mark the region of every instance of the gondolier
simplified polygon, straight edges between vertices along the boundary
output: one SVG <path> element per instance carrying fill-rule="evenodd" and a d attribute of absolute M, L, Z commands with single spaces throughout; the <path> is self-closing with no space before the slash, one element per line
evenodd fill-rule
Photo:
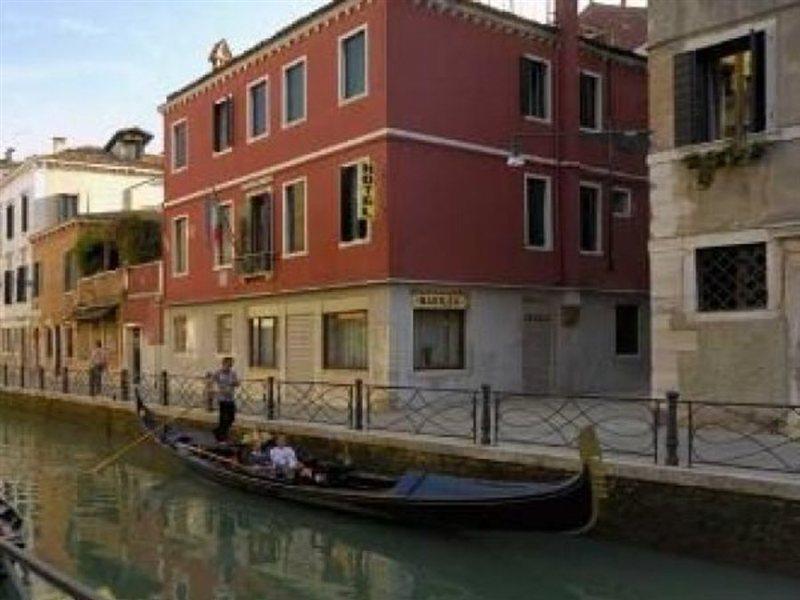
<path fill-rule="evenodd" d="M 215 438 L 219 441 L 227 440 L 230 429 L 234 422 L 236 413 L 235 396 L 235 390 L 240 384 L 239 378 L 233 368 L 233 358 L 229 356 L 222 359 L 222 366 L 212 375 L 211 380 L 215 390 L 215 396 L 218 404 L 219 414 L 219 420 L 217 428 L 214 431 Z"/>

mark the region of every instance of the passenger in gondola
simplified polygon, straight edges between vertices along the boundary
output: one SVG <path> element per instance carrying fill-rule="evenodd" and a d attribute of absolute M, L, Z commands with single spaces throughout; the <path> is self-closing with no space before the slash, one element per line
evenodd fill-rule
<path fill-rule="evenodd" d="M 275 470 L 278 475 L 289 479 L 293 479 L 296 473 L 302 466 L 297 459 L 296 453 L 292 447 L 288 445 L 285 435 L 278 435 L 275 441 L 275 446 L 270 449 L 270 461 Z"/>
<path fill-rule="evenodd" d="M 219 409 L 219 420 L 217 428 L 214 429 L 214 434 L 217 441 L 223 441 L 227 440 L 230 429 L 234 422 L 236 413 L 235 399 L 234 397 L 236 388 L 241 384 L 237 374 L 233 369 L 233 358 L 229 356 L 223 358 L 221 368 L 216 371 L 212 376 L 212 381 L 215 387 L 216 397 Z"/>

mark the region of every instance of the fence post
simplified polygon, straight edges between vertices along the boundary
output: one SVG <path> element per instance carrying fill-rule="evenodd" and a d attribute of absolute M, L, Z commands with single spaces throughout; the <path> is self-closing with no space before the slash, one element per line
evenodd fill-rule
<path fill-rule="evenodd" d="M 266 402 L 266 412 L 267 420 L 275 420 L 275 399 L 274 388 L 275 380 L 274 376 L 269 376 L 267 379 Z"/>
<path fill-rule="evenodd" d="M 39 365 L 37 368 L 38 372 L 39 389 L 44 391 L 45 387 L 45 370 L 43 366 Z"/>
<path fill-rule="evenodd" d="M 668 391 L 666 395 L 667 403 L 666 455 L 666 464 L 669 466 L 679 466 L 678 447 L 679 442 L 678 433 L 678 422 L 677 413 L 679 393 L 675 391 Z"/>
<path fill-rule="evenodd" d="M 161 381 L 161 397 L 162 405 L 167 406 L 169 405 L 169 381 L 168 374 L 166 370 L 162 370 L 160 375 Z"/>
<path fill-rule="evenodd" d="M 491 389 L 489 385 L 483 384 L 481 387 L 481 410 L 480 433 L 480 445 L 491 445 Z"/>
<path fill-rule="evenodd" d="M 355 379 L 355 396 L 353 428 L 357 430 L 363 430 L 363 392 L 364 394 L 363 380 L 359 379 Z"/>
<path fill-rule="evenodd" d="M 20 374 L 19 387 L 24 389 L 25 385 L 25 368 L 24 364 L 20 364 Z"/>
<path fill-rule="evenodd" d="M 62 366 L 62 393 L 69 393 L 69 372 L 67 366 Z"/>
<path fill-rule="evenodd" d="M 120 369 L 120 400 L 124 401 L 126 402 L 130 400 L 129 374 L 127 369 Z"/>

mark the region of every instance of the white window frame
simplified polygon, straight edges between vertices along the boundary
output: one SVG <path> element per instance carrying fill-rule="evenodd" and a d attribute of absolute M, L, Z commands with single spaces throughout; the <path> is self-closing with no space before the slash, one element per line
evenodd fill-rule
<path fill-rule="evenodd" d="M 171 349 L 173 354 L 182 355 L 190 354 L 190 327 L 188 314 L 178 314 L 176 315 L 172 315 L 171 330 Z M 182 350 L 176 349 L 176 332 L 175 321 L 180 318 L 184 319 L 185 329 L 185 345 Z"/>
<path fill-rule="evenodd" d="M 189 162 L 189 136 L 188 119 L 185 117 L 174 121 L 171 125 L 171 159 L 170 163 L 171 167 L 171 171 L 174 175 L 187 169 Z M 185 124 L 185 164 L 181 167 L 176 166 L 176 146 L 175 142 L 176 138 L 175 134 L 175 130 L 180 124 Z"/>
<path fill-rule="evenodd" d="M 218 151 L 213 149 L 213 145 L 216 134 L 216 125 L 214 121 L 214 116 L 216 113 L 216 106 L 229 101 L 233 104 L 233 94 L 227 94 L 224 96 L 219 98 L 213 103 L 212 118 L 212 157 L 216 158 L 232 152 L 233 148 L 233 142 L 225 148 Z M 234 131 L 234 123 L 233 121 L 229 123 L 229 127 Z"/>
<path fill-rule="evenodd" d="M 371 156 L 363 156 L 345 163 L 340 164 L 337 171 L 338 181 L 337 190 L 338 188 L 337 205 L 338 225 L 337 229 L 339 230 L 337 234 L 339 248 L 345 248 L 369 244 L 372 240 L 372 223 L 370 219 L 367 219 L 367 232 L 364 238 L 345 241 L 341 240 L 341 230 L 342 206 L 341 201 L 342 191 L 341 178 L 342 170 L 348 167 L 359 166 L 357 184 L 357 194 L 359 194 L 361 185 L 360 180 L 360 165 L 371 160 Z"/>
<path fill-rule="evenodd" d="M 172 223 L 170 235 L 172 244 L 171 251 L 171 274 L 173 278 L 188 276 L 189 270 L 189 218 L 188 214 L 181 214 L 172 218 Z M 185 230 L 186 242 L 184 255 L 185 261 L 185 268 L 182 272 L 177 270 L 177 258 L 178 254 L 176 250 L 178 242 L 176 232 L 176 223 L 181 220 L 185 221 Z"/>
<path fill-rule="evenodd" d="M 368 25 L 365 23 L 349 31 L 338 37 L 337 47 L 338 49 L 338 99 L 339 107 L 362 99 L 369 95 L 369 42 Z M 347 98 L 344 97 L 345 85 L 344 79 L 346 71 L 344 68 L 344 42 L 349 39 L 357 35 L 362 32 L 364 33 L 364 91 L 357 95 Z"/>
<path fill-rule="evenodd" d="M 282 258 L 289 259 L 308 255 L 309 240 L 308 235 L 308 188 L 307 177 L 303 176 L 283 183 L 282 188 Z M 289 252 L 288 245 L 287 192 L 287 188 L 302 182 L 304 186 L 304 249 L 301 251 Z"/>
<path fill-rule="evenodd" d="M 581 255 L 594 256 L 601 256 L 604 254 L 603 245 L 604 240 L 603 235 L 603 200 L 602 185 L 596 182 L 581 180 L 579 183 L 578 206 L 578 211 L 579 225 L 578 234 L 579 251 Z M 580 203 L 580 189 L 584 187 L 592 188 L 597 190 L 597 214 L 596 218 L 597 234 L 597 245 L 595 250 L 585 250 L 580 247 L 580 220 L 582 217 Z"/>
<path fill-rule="evenodd" d="M 281 83 L 282 109 L 281 120 L 282 128 L 286 129 L 300 125 L 306 121 L 308 117 L 308 87 L 307 83 L 308 77 L 308 65 L 307 56 L 303 55 L 289 63 L 283 65 Z M 304 90 L 303 99 L 303 117 L 290 122 L 287 120 L 288 114 L 288 96 L 287 73 L 290 69 L 301 63 L 304 65 L 303 72 L 303 86 Z"/>
<path fill-rule="evenodd" d="M 641 358 L 642 352 L 642 315 L 643 313 L 641 305 L 633 303 L 626 304 L 624 303 L 616 303 L 614 306 L 614 354 L 617 359 L 626 360 Z M 637 353 L 622 354 L 617 352 L 617 341 L 616 337 L 617 329 L 617 306 L 634 306 L 637 311 L 637 326 L 636 335 Z"/>
<path fill-rule="evenodd" d="M 523 244 L 526 250 L 539 251 L 552 251 L 553 247 L 552 180 L 550 176 L 533 173 L 524 173 L 523 196 L 523 212 L 524 216 L 523 229 Z M 532 179 L 540 180 L 545 182 L 545 244 L 541 246 L 529 245 L 528 182 Z"/>
<path fill-rule="evenodd" d="M 545 108 L 545 117 L 540 117 L 533 115 L 524 115 L 525 120 L 534 122 L 550 124 L 552 120 L 552 66 L 551 61 L 535 54 L 525 53 L 522 57 L 528 60 L 546 65 L 546 81 Z"/>
<path fill-rule="evenodd" d="M 247 114 L 246 121 L 247 125 L 246 140 L 248 144 L 261 140 L 268 137 L 270 133 L 270 93 L 269 76 L 265 75 L 248 83 L 246 89 L 246 110 Z M 254 136 L 252 134 L 252 102 L 251 89 L 263 83 L 265 86 L 265 111 L 266 127 L 264 132 Z"/>
<path fill-rule="evenodd" d="M 601 74 L 599 73 L 583 69 L 580 70 L 580 75 L 587 75 L 597 80 L 595 103 L 595 110 L 597 118 L 597 123 L 596 127 L 592 128 L 580 126 L 580 131 L 596 133 L 603 130 L 603 99 L 604 93 L 603 78 Z M 580 107 L 580 84 L 579 86 L 578 92 L 579 96 L 579 109 Z"/>
<path fill-rule="evenodd" d="M 224 357 L 233 355 L 234 351 L 235 323 L 234 315 L 230 312 L 221 311 L 214 313 L 214 349 L 216 357 Z M 219 345 L 220 338 L 219 335 L 219 325 L 220 317 L 230 317 L 230 349 L 226 352 L 220 350 Z"/>
<path fill-rule="evenodd" d="M 625 187 L 615 186 L 611 188 L 611 193 L 620 192 L 624 193 L 626 197 L 625 211 L 621 212 L 615 212 L 613 204 L 611 204 L 612 216 L 621 219 L 627 219 L 631 218 L 633 214 L 632 195 L 632 190 Z"/>
<path fill-rule="evenodd" d="M 219 202 L 215 208 L 213 225 L 216 229 L 217 210 L 219 207 L 226 206 L 230 208 L 230 214 L 231 218 L 229 223 L 231 240 L 231 258 L 230 262 L 224 263 L 219 262 L 218 250 L 215 239 L 213 242 L 212 248 L 213 258 L 213 270 L 229 269 L 233 267 L 234 262 L 235 230 L 235 223 L 234 204 L 232 200 L 227 200 L 225 201 Z"/>

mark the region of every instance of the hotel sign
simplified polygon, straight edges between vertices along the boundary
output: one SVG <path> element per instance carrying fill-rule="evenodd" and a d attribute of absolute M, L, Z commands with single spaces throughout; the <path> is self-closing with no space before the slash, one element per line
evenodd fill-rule
<path fill-rule="evenodd" d="M 358 211 L 359 218 L 365 220 L 372 220 L 375 215 L 376 193 L 376 184 L 374 170 L 374 165 L 371 160 L 367 160 L 359 165 L 359 178 Z"/>
<path fill-rule="evenodd" d="M 467 295 L 461 292 L 417 292 L 413 294 L 413 309 L 448 310 L 465 310 L 468 306 Z"/>

